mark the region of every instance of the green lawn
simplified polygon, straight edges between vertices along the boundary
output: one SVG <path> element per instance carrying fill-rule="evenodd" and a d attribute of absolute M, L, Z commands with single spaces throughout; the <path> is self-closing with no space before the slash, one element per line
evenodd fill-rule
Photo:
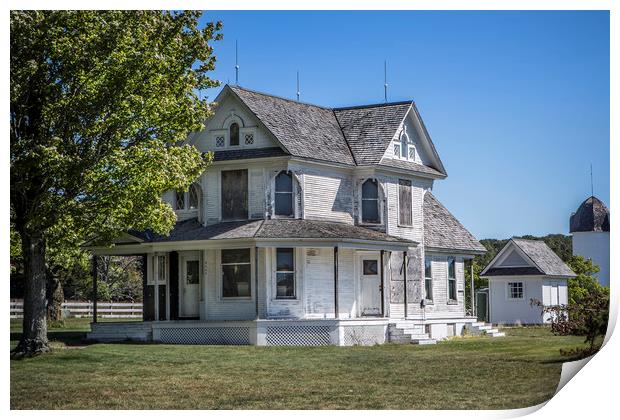
<path fill-rule="evenodd" d="M 35 358 L 11 362 L 11 409 L 185 409 L 455 409 L 516 408 L 539 404 L 552 396 L 557 386 L 563 360 L 558 349 L 579 346 L 583 340 L 578 337 L 555 337 L 545 328 L 511 328 L 506 338 L 458 338 L 432 346 L 388 345 L 369 347 L 316 347 L 312 348 L 232 346 L 195 346 L 151 344 L 100 344 L 75 346 L 75 337 L 66 344 L 55 342 L 54 352 Z"/>

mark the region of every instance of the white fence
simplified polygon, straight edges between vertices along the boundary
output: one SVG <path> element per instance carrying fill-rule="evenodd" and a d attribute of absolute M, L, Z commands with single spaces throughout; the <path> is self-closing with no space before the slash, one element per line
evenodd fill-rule
<path fill-rule="evenodd" d="M 99 318 L 142 318 L 143 304 L 140 302 L 97 302 L 97 313 Z M 67 318 L 70 317 L 77 318 L 93 316 L 93 302 L 64 302 L 62 305 L 63 316 Z M 12 300 L 10 303 L 10 318 L 23 318 L 23 301 L 19 300 Z"/>

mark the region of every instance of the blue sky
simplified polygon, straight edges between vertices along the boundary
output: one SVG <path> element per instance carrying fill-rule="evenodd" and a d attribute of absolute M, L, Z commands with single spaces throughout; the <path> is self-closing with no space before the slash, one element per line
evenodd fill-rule
<path fill-rule="evenodd" d="M 295 97 L 296 71 L 300 71 L 302 101 L 328 106 L 340 106 L 383 102 L 383 61 L 388 61 L 388 101 L 414 99 L 448 172 L 448 178 L 435 183 L 434 194 L 478 238 L 502 238 L 526 234 L 568 233 L 568 217 L 590 193 L 590 163 L 594 168 L 594 194 L 609 205 L 609 15 L 606 11 L 481 12 L 409 11 L 387 12 L 205 12 L 204 20 L 222 20 L 224 40 L 215 44 L 217 67 L 212 76 L 223 83 L 234 82 L 234 40 L 239 42 L 240 86 L 288 97 Z M 212 99 L 219 88 L 205 93 Z"/>

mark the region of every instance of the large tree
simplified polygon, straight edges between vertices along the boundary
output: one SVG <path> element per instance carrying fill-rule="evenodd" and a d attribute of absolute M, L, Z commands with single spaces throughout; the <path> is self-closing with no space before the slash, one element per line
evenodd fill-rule
<path fill-rule="evenodd" d="M 199 12 L 117 11 L 12 11 L 10 17 L 11 32 L 10 99 L 11 223 L 21 240 L 25 278 L 23 334 L 13 355 L 34 355 L 48 350 L 46 315 L 46 252 L 50 238 L 73 236 L 76 241 L 88 236 L 105 245 L 125 229 L 150 229 L 162 233 L 168 233 L 175 221 L 174 211 L 160 197 L 168 189 L 185 189 L 207 166 L 211 156 L 203 156 L 193 147 L 180 145 L 190 132 L 198 130 L 211 111 L 208 102 L 196 93 L 218 84 L 207 75 L 216 66 L 211 42 L 220 38 L 221 23 L 199 24 Z"/>

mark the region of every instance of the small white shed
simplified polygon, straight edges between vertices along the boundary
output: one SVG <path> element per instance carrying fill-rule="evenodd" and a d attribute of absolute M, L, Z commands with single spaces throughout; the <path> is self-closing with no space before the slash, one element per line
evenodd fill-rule
<path fill-rule="evenodd" d="M 546 306 L 557 305 L 564 305 L 568 303 L 568 279 L 576 276 L 571 269 L 542 241 L 512 238 L 482 272 L 480 276 L 489 280 L 489 322 L 496 324 L 540 324 L 548 322 L 548 315 L 542 316 L 540 307 L 532 304 L 533 299 L 540 301 Z"/>

